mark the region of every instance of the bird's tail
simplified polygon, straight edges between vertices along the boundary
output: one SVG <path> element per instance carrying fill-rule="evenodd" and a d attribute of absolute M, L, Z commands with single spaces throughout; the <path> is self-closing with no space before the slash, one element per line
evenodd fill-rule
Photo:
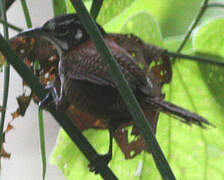
<path fill-rule="evenodd" d="M 163 100 L 159 98 L 147 98 L 146 100 L 148 104 L 152 107 L 159 110 L 160 111 L 172 116 L 177 117 L 176 119 L 179 119 L 180 121 L 190 125 L 193 124 L 195 124 L 201 127 L 205 128 L 205 125 L 208 125 L 215 126 L 201 116 L 187 110 L 183 108 L 166 101 Z"/>

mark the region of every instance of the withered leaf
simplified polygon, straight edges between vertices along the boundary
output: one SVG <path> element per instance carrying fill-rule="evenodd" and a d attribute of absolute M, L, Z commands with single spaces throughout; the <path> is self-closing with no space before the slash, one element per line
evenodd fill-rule
<path fill-rule="evenodd" d="M 18 109 L 17 111 L 12 113 L 11 116 L 12 114 L 12 118 L 13 120 L 17 118 L 18 116 L 19 118 L 19 114 L 20 116 Z"/>
<path fill-rule="evenodd" d="M 17 111 L 18 111 L 21 116 L 24 116 L 27 109 L 30 103 L 32 97 L 32 93 L 28 96 L 27 96 L 24 94 L 18 97 L 17 100 L 19 106 Z"/>
<path fill-rule="evenodd" d="M 7 133 L 14 128 L 9 122 L 5 131 L 5 133 Z"/>
<path fill-rule="evenodd" d="M 4 148 L 3 143 L 2 146 L 0 157 L 1 157 L 5 158 L 10 159 L 11 155 L 10 153 L 6 152 L 6 150 Z"/>

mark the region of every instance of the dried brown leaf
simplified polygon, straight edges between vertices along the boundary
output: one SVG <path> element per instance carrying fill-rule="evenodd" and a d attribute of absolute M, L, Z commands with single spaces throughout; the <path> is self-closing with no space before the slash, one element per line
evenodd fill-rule
<path fill-rule="evenodd" d="M 14 128 L 9 122 L 5 131 L 5 133 L 7 133 L 13 129 Z"/>
<path fill-rule="evenodd" d="M 11 154 L 7 152 L 6 151 L 4 148 L 3 143 L 2 146 L 0 157 L 1 157 L 9 159 L 11 158 Z"/>
<path fill-rule="evenodd" d="M 17 116 L 18 118 L 20 114 L 18 110 L 17 111 L 12 113 L 11 116 L 12 114 L 12 118 L 13 120 L 17 118 Z"/>

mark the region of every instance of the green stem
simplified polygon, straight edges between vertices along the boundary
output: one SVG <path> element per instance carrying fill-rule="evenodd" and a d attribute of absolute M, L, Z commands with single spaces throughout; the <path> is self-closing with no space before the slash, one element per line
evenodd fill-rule
<path fill-rule="evenodd" d="M 202 57 L 188 55 L 172 52 L 166 52 L 166 53 L 169 57 L 173 57 L 173 59 L 177 58 L 182 59 L 190 60 L 198 62 L 210 64 L 218 66 L 224 67 L 224 63 L 223 61 L 219 61 L 215 60 Z"/>
<path fill-rule="evenodd" d="M 7 103 L 8 99 L 9 85 L 10 69 L 10 66 L 7 61 L 4 68 L 4 84 L 3 93 L 4 93 L 3 97 L 2 108 L 4 109 L 1 114 L 0 131 L 0 154 L 2 151 L 2 146 L 4 137 L 3 136 L 3 131 L 5 122 L 5 118 Z M 2 13 L 1 14 L 2 18 L 6 23 L 7 21 L 6 10 L 5 6 L 5 2 L 6 1 L 2 0 L 0 2 L 0 8 Z M 8 41 L 9 37 L 8 32 L 8 27 L 5 25 L 3 26 L 4 30 L 4 36 L 7 41 Z"/>
<path fill-rule="evenodd" d="M 99 13 L 102 6 L 103 0 L 93 0 L 93 2 L 91 8 L 90 13 L 93 19 L 96 20 L 97 17 Z"/>
<path fill-rule="evenodd" d="M 24 14 L 26 21 L 27 27 L 30 28 L 32 27 L 32 24 L 29 12 L 27 5 L 25 0 L 21 0 L 21 2 Z"/>
<path fill-rule="evenodd" d="M 181 44 L 179 46 L 177 50 L 178 53 L 181 52 L 181 51 L 189 38 L 193 30 L 197 25 L 199 21 L 203 15 L 205 11 L 207 8 L 208 4 L 208 0 L 204 0 L 202 3 L 198 13 L 196 17 L 193 22 L 189 28 L 189 29 L 185 35 L 183 40 Z"/>
<path fill-rule="evenodd" d="M 81 21 L 91 38 L 100 54 L 104 58 L 106 65 L 110 66 L 109 71 L 111 76 L 115 82 L 119 91 L 131 114 L 142 135 L 146 141 L 147 144 L 152 153 L 152 155 L 163 179 L 170 180 L 175 178 L 169 165 L 156 139 L 152 131 L 152 129 L 141 108 L 131 90 L 128 86 L 128 84 L 120 70 L 119 66 L 114 59 L 104 41 L 102 36 L 99 31 L 94 21 L 88 12 L 82 1 L 83 0 L 73 0 L 71 1 L 79 16 Z"/>
<path fill-rule="evenodd" d="M 39 125 L 39 129 L 40 145 L 41 152 L 42 164 L 42 180 L 46 179 L 45 178 L 47 165 L 46 164 L 46 159 L 45 142 L 44 128 L 43 117 L 43 112 L 41 108 L 39 106 L 38 109 L 38 113 Z M 40 70 L 40 66 L 39 61 L 35 60 L 34 63 L 34 73 L 37 77 L 38 75 L 37 71 L 38 72 Z M 32 92 L 31 94 L 33 94 Z"/>
<path fill-rule="evenodd" d="M 16 1 L 14 0 L 7 0 L 5 4 L 5 9 L 8 10 L 8 8 Z M 1 17 L 1 12 L 2 12 L 4 11 L 0 10 L 0 15 Z"/>
<path fill-rule="evenodd" d="M 23 31 L 23 29 L 16 26 L 5 21 L 1 19 L 0 18 L 0 23 L 2 23 L 2 24 L 7 26 L 7 28 L 10 28 L 14 30 L 19 32 Z"/>
<path fill-rule="evenodd" d="M 43 180 L 45 179 L 46 171 L 46 158 L 45 143 L 44 127 L 43 118 L 43 113 L 42 109 L 39 108 L 38 119 L 39 117 L 39 128 L 40 140 L 41 150 L 42 166 L 42 176 L 43 174 L 42 178 Z"/>
<path fill-rule="evenodd" d="M 42 176 L 43 174 L 42 178 L 43 180 L 45 179 L 46 171 L 46 158 L 45 145 L 44 130 L 43 117 L 43 113 L 41 109 L 39 107 L 38 119 L 39 117 L 39 125 L 40 141 L 41 150 L 42 166 Z M 29 11 L 25 0 L 21 0 L 21 2 L 25 18 L 26 22 L 28 28 L 32 28 L 32 22 L 31 20 Z M 39 65 L 38 61 L 35 61 L 35 70 L 37 70 L 39 69 Z"/>
<path fill-rule="evenodd" d="M 224 3 L 220 2 L 210 2 L 209 4 L 208 2 L 207 8 L 214 8 L 212 7 L 219 8 L 224 8 Z"/>
<path fill-rule="evenodd" d="M 32 90 L 39 99 L 43 99 L 46 95 L 46 91 L 43 86 L 39 83 L 39 81 L 33 74 L 33 73 L 25 64 L 16 54 L 10 46 L 8 42 L 3 38 L 1 34 L 0 35 L 0 51 L 8 60 L 18 73 L 23 79 L 31 88 Z M 47 109 L 52 115 L 55 119 L 64 129 L 70 137 L 72 140 L 78 147 L 88 160 L 91 161 L 97 156 L 97 152 L 95 150 L 86 139 L 79 130 L 65 113 L 59 112 L 56 111 L 55 106 L 52 105 Z M 107 167 L 105 163 L 102 165 L 101 163 L 96 165 L 97 169 L 99 169 L 99 171 L 100 175 L 106 179 L 113 179 L 113 180 L 117 179 L 116 177 L 111 170 Z"/>

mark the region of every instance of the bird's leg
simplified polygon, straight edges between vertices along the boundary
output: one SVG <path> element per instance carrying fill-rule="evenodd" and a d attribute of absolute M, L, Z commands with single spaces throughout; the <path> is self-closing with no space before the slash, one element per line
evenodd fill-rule
<path fill-rule="evenodd" d="M 102 161 L 106 164 L 108 164 L 112 158 L 113 141 L 113 137 L 114 131 L 117 129 L 113 127 L 109 127 L 109 149 L 107 153 L 102 155 L 98 154 L 93 159 L 90 163 L 89 165 L 90 171 L 95 173 L 96 174 L 98 173 L 97 164 L 101 163 Z"/>
<path fill-rule="evenodd" d="M 53 103 L 53 102 L 57 96 L 57 93 L 55 81 L 54 82 L 49 84 L 44 88 L 50 91 L 48 93 L 40 102 L 39 105 L 41 108 L 46 108 L 49 104 Z"/>
<path fill-rule="evenodd" d="M 52 83 L 46 86 L 45 88 L 49 90 L 50 91 L 46 96 L 40 103 L 39 106 L 43 108 L 44 107 L 45 107 L 54 101 L 56 104 L 56 109 L 60 111 L 62 111 L 66 110 L 69 105 L 68 101 L 67 101 L 65 96 L 64 93 L 64 76 L 60 76 L 61 85 L 60 90 L 60 97 L 58 94 L 56 86 L 56 81 L 55 81 Z"/>

